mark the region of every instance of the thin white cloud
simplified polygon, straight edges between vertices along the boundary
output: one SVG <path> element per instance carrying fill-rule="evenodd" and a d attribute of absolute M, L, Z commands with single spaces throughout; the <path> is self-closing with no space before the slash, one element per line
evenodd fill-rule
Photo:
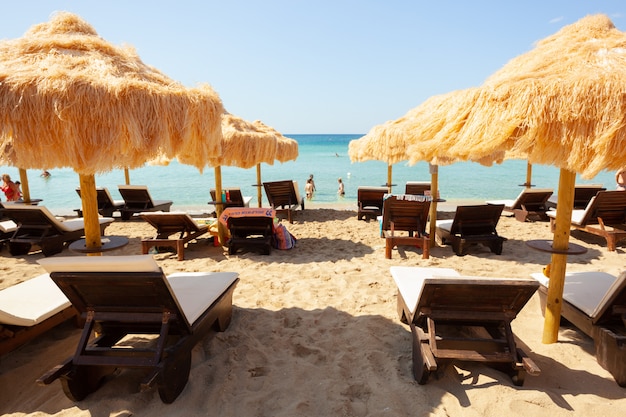
<path fill-rule="evenodd" d="M 557 23 L 563 20 L 564 18 L 563 16 L 559 16 L 559 17 L 554 18 L 549 21 L 550 24 Z"/>

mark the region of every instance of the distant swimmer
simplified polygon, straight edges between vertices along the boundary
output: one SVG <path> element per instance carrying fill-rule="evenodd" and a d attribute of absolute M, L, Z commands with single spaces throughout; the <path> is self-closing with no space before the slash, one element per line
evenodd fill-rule
<path fill-rule="evenodd" d="M 339 157 L 339 154 L 337 153 L 334 155 L 337 157 Z"/>
<path fill-rule="evenodd" d="M 44 178 L 48 178 L 52 175 L 46 170 L 44 170 L 41 174 L 40 176 Z"/>

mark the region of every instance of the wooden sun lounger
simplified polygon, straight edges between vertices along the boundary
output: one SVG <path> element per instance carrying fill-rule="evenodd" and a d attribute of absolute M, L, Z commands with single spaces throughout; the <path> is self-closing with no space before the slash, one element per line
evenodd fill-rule
<path fill-rule="evenodd" d="M 29 253 L 33 246 L 40 247 L 45 256 L 50 256 L 62 251 L 65 243 L 77 240 L 84 236 L 84 219 L 73 219 L 60 221 L 44 206 L 39 206 L 19 204 L 20 205 L 7 205 L 2 211 L 3 215 L 11 219 L 18 225 L 17 229 L 9 240 L 9 250 L 12 255 L 21 255 Z M 99 221 L 102 236 L 107 226 L 113 222 L 114 218 L 100 217 Z"/>
<path fill-rule="evenodd" d="M 455 270 L 443 268 L 391 267 L 391 274 L 398 288 L 398 311 L 401 321 L 410 324 L 413 344 L 413 372 L 415 380 L 420 384 L 427 384 L 430 374 L 437 371 L 442 363 L 456 360 L 481 362 L 494 366 L 511 376 L 515 385 L 523 385 L 526 374 L 539 375 L 540 369 L 516 344 L 510 324 L 540 285 L 533 279 L 462 277 Z"/>
<path fill-rule="evenodd" d="M 204 234 L 209 232 L 209 224 L 203 225 L 197 223 L 189 214 L 182 212 L 141 212 L 140 217 L 157 229 L 157 233 L 156 237 L 147 239 L 142 239 L 142 253 L 146 255 L 151 247 L 165 247 L 172 248 L 177 255 L 179 261 L 184 260 L 184 252 L 185 244 L 192 240 L 197 239 Z M 179 236 L 171 239 L 170 236 L 176 234 Z"/>
<path fill-rule="evenodd" d="M 476 244 L 482 244 L 490 248 L 490 251 L 498 255 L 502 254 L 503 243 L 506 239 L 498 235 L 496 228 L 503 209 L 504 205 L 487 204 L 483 205 L 463 206 L 457 207 L 454 219 L 450 220 L 436 220 L 436 234 L 443 244 L 451 244 L 456 255 L 461 256 L 466 255 L 469 247 Z"/>
<path fill-rule="evenodd" d="M 386 197 L 383 203 L 381 231 L 382 235 L 385 239 L 385 255 L 387 259 L 391 259 L 392 251 L 394 247 L 404 245 L 420 247 L 422 250 L 422 259 L 429 259 L 430 242 L 428 234 L 426 232 L 426 225 L 428 218 L 431 198 L 420 196 L 405 194 L 406 195 L 391 195 Z"/>
<path fill-rule="evenodd" d="M 594 340 L 597 361 L 601 366 L 612 374 L 619 386 L 626 387 L 626 270 L 617 277 L 603 272 L 567 272 L 565 278 L 561 316 Z M 549 280 L 543 273 L 535 273 L 531 276 L 541 284 L 539 290 L 542 312 L 545 309 Z"/>
<path fill-rule="evenodd" d="M 603 237 L 607 243 L 607 247 L 609 251 L 615 251 L 617 242 L 626 238 L 626 192 L 622 191 L 599 191 L 589 202 L 587 206 L 584 210 L 576 209 L 572 212 L 571 226 L 576 229 Z M 550 219 L 552 232 L 554 230 L 557 211 L 549 211 L 547 214 Z"/>
<path fill-rule="evenodd" d="M 166 276 L 150 255 L 89 257 L 62 257 L 39 260 L 50 273 L 52 279 L 66 295 L 86 322 L 75 354 L 40 377 L 36 382 L 46 385 L 60 378 L 65 394 L 73 401 L 80 401 L 95 390 L 117 368 L 136 368 L 148 372 L 141 385 L 142 389 L 157 387 L 161 400 L 166 403 L 172 403 L 186 386 L 190 371 L 193 347 L 213 330 L 224 331 L 230 323 L 232 311 L 232 295 L 239 279 L 236 272 L 177 273 Z M 137 340 L 142 334 L 157 340 L 146 346 L 133 345 L 132 340 L 124 339 L 128 334 Z"/>
<path fill-rule="evenodd" d="M 229 197 L 230 195 L 230 200 L 227 202 L 220 202 L 220 198 L 216 198 L 216 189 L 210 189 L 210 193 L 212 201 L 207 204 L 214 204 L 217 202 L 221 203 L 223 209 L 230 207 L 249 207 L 250 202 L 253 198 L 250 196 L 243 196 L 239 188 L 227 188 L 223 190 L 228 192 Z"/>
<path fill-rule="evenodd" d="M 229 255 L 236 254 L 239 249 L 251 249 L 260 251 L 263 255 L 268 255 L 271 253 L 273 234 L 273 219 L 270 217 L 229 217 L 228 222 L 228 228 L 231 236 L 228 243 L 228 251 Z"/>
<path fill-rule="evenodd" d="M 361 186 L 357 188 L 357 200 L 358 206 L 357 219 L 359 220 L 363 219 L 367 221 L 371 219 L 376 219 L 377 217 L 382 215 L 383 202 L 383 198 L 385 194 L 389 193 L 389 189 L 385 187 Z"/>
<path fill-rule="evenodd" d="M 600 191 L 604 191 L 607 189 L 599 184 L 575 184 L 574 195 L 573 209 L 585 209 L 591 199 Z M 557 207 L 558 196 L 552 195 L 547 203 L 548 207 L 553 209 Z"/>
<path fill-rule="evenodd" d="M 297 181 L 287 180 L 281 180 L 283 181 L 264 182 L 263 184 L 270 206 L 275 210 L 277 214 L 282 214 L 286 213 L 288 218 L 289 223 L 293 223 L 293 212 L 299 208 L 304 211 L 304 199 L 300 197 Z"/>
<path fill-rule="evenodd" d="M 107 217 L 113 217 L 113 213 L 120 210 L 125 204 L 124 200 L 114 200 L 106 187 L 96 187 L 98 211 L 102 216 Z M 83 216 L 82 208 L 80 209 L 75 209 L 79 217 Z M 82 198 L 80 188 L 77 188 L 76 191 L 78 195 Z"/>
<path fill-rule="evenodd" d="M 65 321 L 71 318 L 76 317 L 77 313 L 67 298 L 54 283 L 50 278 L 49 274 L 45 273 L 7 288 L 0 291 L 0 356 L 9 352 L 26 343 Z"/>
<path fill-rule="evenodd" d="M 169 212 L 173 202 L 170 200 L 153 200 L 146 185 L 119 185 L 118 189 L 125 202 L 124 206 L 120 210 L 122 220 L 128 220 L 135 214 L 147 211 L 160 211 Z"/>
<path fill-rule="evenodd" d="M 553 193 L 553 189 L 542 189 L 524 188 L 515 200 L 498 200 L 486 201 L 487 204 L 504 205 L 504 211 L 510 212 L 514 214 L 516 220 L 523 222 L 533 219 L 542 220 L 549 220 L 545 213 L 548 209 L 547 202 Z"/>
<path fill-rule="evenodd" d="M 426 191 L 431 191 L 431 181 L 407 181 L 405 185 L 405 194 L 424 195 Z"/>

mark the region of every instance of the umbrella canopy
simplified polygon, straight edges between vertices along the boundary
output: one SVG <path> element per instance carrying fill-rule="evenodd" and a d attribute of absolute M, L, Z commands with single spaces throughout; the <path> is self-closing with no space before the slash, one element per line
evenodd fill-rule
<path fill-rule="evenodd" d="M 392 165 L 399 162 L 409 160 L 410 156 L 408 152 L 409 138 L 411 134 L 412 119 L 426 116 L 448 97 L 446 96 L 434 96 L 417 108 L 410 111 L 404 116 L 396 120 L 390 121 L 373 127 L 366 135 L 359 139 L 350 141 L 348 153 L 352 162 L 363 162 L 369 160 L 379 160 L 388 163 L 388 172 L 387 185 L 391 193 L 392 175 Z M 436 164 L 439 158 L 434 158 L 429 168 L 431 175 L 431 192 L 433 196 L 438 196 L 438 168 Z M 430 241 L 432 247 L 435 243 L 435 225 L 437 209 L 437 203 L 436 199 L 431 203 L 430 218 Z"/>
<path fill-rule="evenodd" d="M 596 15 L 586 17 L 538 43 L 533 50 L 514 59 L 493 75 L 480 87 L 450 93 L 428 112 L 423 103 L 419 108 L 425 116 L 411 118 L 408 153 L 411 161 L 438 159 L 446 163 L 469 160 L 487 164 L 501 161 L 509 155 L 524 156 L 530 163 L 550 164 L 561 168 L 556 226 L 552 248 L 557 252 L 553 254 L 543 341 L 548 344 L 557 341 L 576 172 L 589 179 L 603 169 L 614 170 L 626 164 L 626 34 L 616 29 L 607 16 Z"/>
<path fill-rule="evenodd" d="M 115 46 L 102 39 L 90 25 L 74 14 L 63 12 L 54 15 L 49 22 L 33 26 L 22 38 L 0 42 L 0 136 L 0 162 L 26 169 L 39 168 L 72 167 L 81 177 L 87 246 L 100 246 L 97 218 L 91 216 L 97 210 L 85 209 L 86 202 L 96 201 L 94 174 L 117 168 L 134 168 L 158 157 L 177 158 L 182 162 L 196 166 L 200 170 L 220 152 L 222 103 L 217 94 L 207 85 L 187 88 L 167 77 L 156 69 L 144 64 L 132 48 Z"/>
<path fill-rule="evenodd" d="M 221 166 L 233 166 L 246 169 L 257 166 L 257 177 L 258 205 L 262 207 L 261 190 L 261 177 L 260 164 L 265 163 L 273 165 L 274 161 L 284 162 L 297 159 L 298 153 L 298 144 L 295 140 L 284 137 L 281 133 L 259 121 L 250 122 L 232 114 L 225 112 L 222 116 L 222 152 L 220 156 L 211 160 L 210 164 L 215 166 L 216 188 L 216 196 L 221 195 L 222 184 L 221 175 Z M 219 218 L 222 207 L 218 204 L 215 208 Z M 220 241 L 224 241 L 224 231 L 220 229 Z"/>

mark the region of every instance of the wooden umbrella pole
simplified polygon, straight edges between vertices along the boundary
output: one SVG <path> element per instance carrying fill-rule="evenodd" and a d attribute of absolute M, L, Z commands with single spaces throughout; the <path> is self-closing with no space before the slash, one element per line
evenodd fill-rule
<path fill-rule="evenodd" d="M 26 169 L 19 168 L 19 173 L 21 185 L 22 194 L 22 198 L 26 204 L 31 202 L 27 173 Z"/>
<path fill-rule="evenodd" d="M 392 191 L 392 164 L 388 164 L 387 173 L 387 182 L 388 190 L 391 195 Z"/>
<path fill-rule="evenodd" d="M 126 185 L 130 185 L 129 169 L 128 168 L 124 168 L 125 183 Z"/>
<path fill-rule="evenodd" d="M 567 254 L 561 254 L 553 253 L 551 258 L 550 275 L 545 312 L 545 318 L 542 342 L 548 344 L 558 342 L 558 333 L 560 322 L 567 258 Z M 557 213 L 552 247 L 556 250 L 565 251 L 568 249 L 575 187 L 576 173 L 562 168 L 560 171 L 557 206 Z"/>
<path fill-rule="evenodd" d="M 215 204 L 217 216 L 219 220 L 224 208 L 223 204 L 219 204 L 222 200 L 222 185 L 221 166 L 216 166 L 214 169 L 215 173 L 216 191 L 216 200 L 217 204 Z M 218 221 L 217 223 L 218 227 L 218 238 L 221 245 L 224 246 L 226 245 L 226 228 L 222 223 Z"/>
<path fill-rule="evenodd" d="M 529 161 L 527 164 L 526 181 L 526 183 L 525 184 L 526 188 L 531 188 L 532 172 L 532 165 Z"/>
<path fill-rule="evenodd" d="M 429 225 L 429 231 L 430 247 L 434 247 L 435 245 L 436 226 L 437 212 L 438 180 L 438 166 L 429 164 L 429 168 L 431 175 L 431 192 L 432 200 L 429 213 L 430 222 Z"/>
<path fill-rule="evenodd" d="M 100 226 L 98 216 L 97 194 L 94 175 L 87 175 L 79 174 L 79 180 L 82 204 L 86 249 L 92 249 L 101 248 L 101 239 Z M 99 252 L 92 253 L 89 253 L 89 256 L 98 256 L 102 254 Z"/>
<path fill-rule="evenodd" d="M 257 182 L 257 187 L 258 207 L 261 208 L 262 206 L 262 193 L 261 186 L 262 188 L 261 179 L 261 166 L 259 162 L 256 166 Z"/>

